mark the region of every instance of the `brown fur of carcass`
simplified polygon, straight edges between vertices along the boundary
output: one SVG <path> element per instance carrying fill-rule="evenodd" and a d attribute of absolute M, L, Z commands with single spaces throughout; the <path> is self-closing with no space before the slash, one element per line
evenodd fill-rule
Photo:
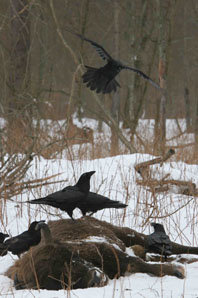
<path fill-rule="evenodd" d="M 21 283 L 23 288 L 44 288 L 49 289 L 72 288 L 80 288 L 88 286 L 90 277 L 82 265 L 80 269 L 81 262 L 76 266 L 72 265 L 72 259 L 78 258 L 86 263 L 99 268 L 110 278 L 117 278 L 122 275 L 139 272 L 152 274 L 156 276 L 172 275 L 183 279 L 185 275 L 183 267 L 170 264 L 153 264 L 147 263 L 138 257 L 130 256 L 125 253 L 126 243 L 130 242 L 131 245 L 144 243 L 142 235 L 128 228 L 120 228 L 91 217 L 83 217 L 85 218 L 73 221 L 69 219 L 53 221 L 50 221 L 48 224 L 55 242 L 47 245 L 42 242 L 36 247 L 32 247 L 30 251 L 24 254 L 22 258 L 15 263 L 7 272 L 7 275 Z M 84 275 L 84 281 L 80 280 Z"/>

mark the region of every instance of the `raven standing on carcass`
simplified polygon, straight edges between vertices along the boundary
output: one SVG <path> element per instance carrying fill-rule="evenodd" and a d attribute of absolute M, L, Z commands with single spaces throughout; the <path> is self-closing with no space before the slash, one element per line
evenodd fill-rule
<path fill-rule="evenodd" d="M 67 212 L 67 213 L 73 220 L 73 210 L 78 207 L 79 203 L 84 202 L 84 201 L 88 195 L 90 187 L 90 180 L 91 176 L 95 173 L 95 171 L 91 171 L 85 173 L 81 175 L 77 183 L 73 186 L 68 186 L 63 189 L 60 191 L 55 192 L 43 198 L 28 201 L 28 203 L 33 204 L 42 204 L 51 206 L 62 210 Z"/>
<path fill-rule="evenodd" d="M 30 247 L 33 246 L 38 245 L 41 240 L 41 234 L 40 229 L 36 229 L 36 226 L 41 222 L 45 222 L 42 220 L 40 221 L 35 221 L 31 223 L 28 230 L 26 231 L 25 231 L 17 236 L 7 239 L 4 243 L 6 246 L 8 251 L 15 255 L 18 255 L 19 258 L 21 256 L 19 255 L 29 250 Z"/>
<path fill-rule="evenodd" d="M 165 257 L 165 260 L 167 260 L 167 256 L 171 255 L 172 253 L 172 247 L 171 242 L 169 237 L 166 233 L 162 224 L 156 223 L 151 223 L 151 227 L 152 225 L 154 229 L 154 232 L 147 237 L 147 244 L 148 248 L 147 252 L 151 252 L 166 256 Z"/>
<path fill-rule="evenodd" d="M 86 38 L 82 35 L 71 31 L 67 29 L 66 30 L 82 39 L 83 40 L 89 42 L 96 50 L 100 56 L 104 60 L 108 62 L 102 67 L 98 68 L 91 67 L 86 65 L 85 66 L 87 70 L 82 77 L 84 82 L 90 90 L 94 90 L 98 93 L 102 93 L 105 94 L 110 93 L 117 90 L 117 87 L 120 87 L 119 83 L 114 79 L 119 73 L 122 69 L 130 70 L 136 73 L 151 83 L 155 88 L 160 89 L 160 86 L 156 83 L 149 77 L 141 71 L 137 69 L 127 66 L 118 61 L 113 59 L 107 52 L 104 48 L 97 43 L 91 40 Z"/>

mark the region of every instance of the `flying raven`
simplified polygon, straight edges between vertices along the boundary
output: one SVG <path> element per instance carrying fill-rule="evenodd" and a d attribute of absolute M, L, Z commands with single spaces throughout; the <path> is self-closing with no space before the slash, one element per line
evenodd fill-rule
<path fill-rule="evenodd" d="M 151 227 L 152 225 L 154 228 L 154 232 L 147 237 L 148 252 L 151 252 L 166 256 L 165 257 L 165 260 L 167 260 L 167 256 L 172 254 L 172 247 L 171 242 L 169 237 L 166 233 L 162 224 L 156 223 L 151 223 Z"/>
<path fill-rule="evenodd" d="M 60 191 L 55 192 L 43 198 L 27 201 L 31 204 L 42 204 L 51 206 L 62 210 L 67 212 L 67 213 L 73 220 L 73 210 L 78 207 L 78 204 L 85 200 L 89 192 L 90 186 L 90 180 L 91 176 L 95 173 L 95 171 L 91 171 L 85 173 L 81 175 L 77 183 L 73 186 L 68 186 L 64 188 Z"/>
<path fill-rule="evenodd" d="M 43 222 L 45 221 L 35 221 L 31 223 L 28 230 L 18 235 L 19 236 L 12 237 L 6 240 L 4 243 L 7 247 L 7 250 L 11 252 L 12 254 L 17 255 L 18 255 L 19 258 L 21 256 L 19 255 L 29 250 L 30 247 L 33 246 L 38 245 L 41 240 L 41 234 L 40 229 L 36 229 L 38 223 Z"/>
<path fill-rule="evenodd" d="M 78 207 L 81 211 L 84 217 L 87 214 L 85 213 L 91 212 L 91 215 L 96 212 L 103 209 L 111 208 L 115 208 L 120 209 L 118 208 L 123 208 L 127 207 L 127 205 L 115 200 L 112 200 L 107 197 L 101 195 L 90 191 L 86 199 L 78 204 Z"/>
<path fill-rule="evenodd" d="M 85 65 L 87 71 L 83 74 L 82 78 L 84 83 L 92 90 L 94 90 L 98 93 L 102 93 L 104 94 L 113 92 L 111 91 L 116 91 L 117 87 L 120 87 L 119 83 L 114 79 L 119 73 L 122 69 L 130 70 L 136 73 L 152 84 L 156 89 L 161 89 L 159 85 L 156 83 L 149 77 L 146 74 L 139 70 L 123 64 L 119 61 L 113 59 L 102 46 L 95 42 L 87 38 L 80 34 L 73 32 L 68 29 L 65 29 L 73 34 L 77 36 L 83 40 L 88 42 L 94 47 L 101 58 L 107 62 L 103 67 L 97 68 L 92 67 Z"/>

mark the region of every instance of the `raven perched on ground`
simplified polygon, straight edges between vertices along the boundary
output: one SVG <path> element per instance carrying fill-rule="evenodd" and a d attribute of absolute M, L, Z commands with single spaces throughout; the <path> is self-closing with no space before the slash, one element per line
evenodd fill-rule
<path fill-rule="evenodd" d="M 120 71 L 124 69 L 133 71 L 142 77 L 150 82 L 155 88 L 160 89 L 161 89 L 160 86 L 140 70 L 127 66 L 118 61 L 113 59 L 102 46 L 91 40 L 86 38 L 82 35 L 71 31 L 67 29 L 66 30 L 82 39 L 83 40 L 89 42 L 96 50 L 101 58 L 107 62 L 103 67 L 97 68 L 92 67 L 85 65 L 87 71 L 83 74 L 82 79 L 83 77 L 83 81 L 91 90 L 95 90 L 98 93 L 102 93 L 104 94 L 113 92 L 111 91 L 116 91 L 117 87 L 120 87 L 119 83 L 114 79 L 119 73 Z"/>
<path fill-rule="evenodd" d="M 158 223 L 150 223 L 152 224 L 150 225 L 154 227 L 154 232 L 147 237 L 148 252 L 151 252 L 166 256 L 165 257 L 165 261 L 167 258 L 167 256 L 172 254 L 172 247 L 171 242 L 169 237 L 165 232 L 163 225 Z"/>
<path fill-rule="evenodd" d="M 45 222 L 42 220 L 40 221 L 35 221 L 31 223 L 28 230 L 26 231 L 25 231 L 17 236 L 10 238 L 3 243 L 7 246 L 7 250 L 11 252 L 12 254 L 17 255 L 20 257 L 20 254 L 29 250 L 30 247 L 33 246 L 38 245 L 41 240 L 41 234 L 40 229 L 36 229 L 38 223 L 43 222 Z"/>
<path fill-rule="evenodd" d="M 129 206 L 118 201 L 112 200 L 107 197 L 101 195 L 93 192 L 89 192 L 88 196 L 87 196 L 86 200 L 78 204 L 78 207 L 81 211 L 84 217 L 87 214 L 85 213 L 91 212 L 91 215 L 96 212 L 103 209 L 110 208 L 115 208 L 119 209 L 120 208 L 124 208 Z"/>
<path fill-rule="evenodd" d="M 91 176 L 95 173 L 95 171 L 91 171 L 85 173 L 81 175 L 78 181 L 74 186 L 70 186 L 66 187 L 60 191 L 55 192 L 43 198 L 27 201 L 31 204 L 42 204 L 51 206 L 62 210 L 67 212 L 68 215 L 73 219 L 72 214 L 73 216 L 73 210 L 78 207 L 78 203 L 84 202 L 89 192 L 90 186 L 90 180 Z"/>

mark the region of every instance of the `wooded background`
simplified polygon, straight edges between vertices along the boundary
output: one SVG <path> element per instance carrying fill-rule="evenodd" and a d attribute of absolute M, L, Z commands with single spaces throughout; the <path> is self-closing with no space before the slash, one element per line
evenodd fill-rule
<path fill-rule="evenodd" d="M 133 139 L 139 118 L 155 119 L 156 125 L 155 129 L 157 138 L 153 143 L 158 144 L 157 152 L 163 153 L 166 139 L 165 118 L 186 118 L 188 132 L 198 133 L 198 99 L 197 92 L 198 62 L 198 2 L 194 0 L 100 0 L 9 0 L 1 0 L 0 5 L 0 87 L 0 116 L 7 120 L 8 126 L 7 135 L 13 138 L 13 133 L 18 127 L 18 135 L 32 137 L 32 120 L 47 118 L 55 120 L 64 119 L 71 120 L 71 116 L 75 111 L 79 119 L 85 116 L 106 122 L 111 128 L 113 132 L 112 144 L 115 152 L 119 138 L 131 152 L 137 151 L 133 145 Z M 82 82 L 81 77 L 83 69 L 82 64 L 93 66 L 102 66 L 103 62 L 91 45 L 68 32 L 66 29 L 70 29 L 87 37 L 102 45 L 113 57 L 133 67 L 140 69 L 161 86 L 164 91 L 163 95 L 145 80 L 130 71 L 122 71 L 118 78 L 121 87 L 116 94 L 95 96 Z M 124 139 L 119 130 L 120 123 L 131 132 L 130 142 Z"/>

